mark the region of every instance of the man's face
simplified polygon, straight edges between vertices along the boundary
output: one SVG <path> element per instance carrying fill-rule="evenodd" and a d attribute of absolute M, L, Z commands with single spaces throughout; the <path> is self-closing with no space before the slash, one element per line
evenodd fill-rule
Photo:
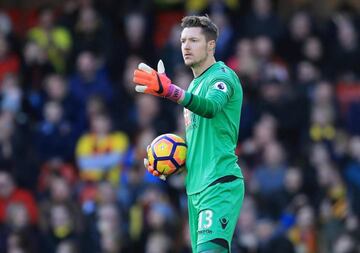
<path fill-rule="evenodd" d="M 0 198 L 8 198 L 11 194 L 14 188 L 13 182 L 11 177 L 10 177 L 8 173 L 4 172 L 0 172 Z"/>
<path fill-rule="evenodd" d="M 206 41 L 206 38 L 202 31 L 201 27 L 190 27 L 188 28 L 184 28 L 181 34 L 181 46 L 183 58 L 186 66 L 193 67 L 200 64 L 206 60 L 209 55 L 209 52 L 211 52 L 210 45 L 213 41 L 209 42 Z"/>

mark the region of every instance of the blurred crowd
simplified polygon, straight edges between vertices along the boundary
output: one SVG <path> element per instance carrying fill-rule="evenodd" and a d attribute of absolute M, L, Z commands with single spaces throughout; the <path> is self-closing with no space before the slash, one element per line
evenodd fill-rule
<path fill-rule="evenodd" d="M 164 60 L 169 78 L 184 89 L 192 81 L 192 73 L 183 64 L 180 48 L 180 18 L 190 14 L 208 14 L 220 28 L 215 59 L 223 61 L 239 75 L 245 93 L 237 152 L 246 183 L 246 196 L 233 241 L 233 253 L 360 253 L 360 7 L 357 1 L 205 0 L 148 1 L 144 0 L 66 0 L 61 1 L 4 1 L 0 8 L 0 252 L 17 253 L 110 253 L 145 252 L 149 253 L 190 252 L 187 218 L 187 200 L 184 187 L 184 174 L 172 176 L 165 183 L 147 173 L 143 165 L 147 145 L 159 134 L 170 132 L 184 134 L 182 108 L 170 102 L 150 96 L 135 94 L 131 76 L 140 61 L 154 66 L 159 58 Z"/>

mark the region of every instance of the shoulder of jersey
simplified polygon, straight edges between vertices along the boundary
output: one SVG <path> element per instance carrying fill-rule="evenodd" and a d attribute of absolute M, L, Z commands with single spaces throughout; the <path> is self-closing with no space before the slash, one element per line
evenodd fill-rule
<path fill-rule="evenodd" d="M 235 73 L 232 69 L 227 66 L 222 64 L 222 65 L 219 66 L 216 70 L 216 72 L 220 75 L 222 74 L 227 76 L 230 75 L 235 74 Z"/>
<path fill-rule="evenodd" d="M 216 71 L 217 78 L 221 78 L 222 77 L 226 79 L 231 78 L 232 74 L 233 76 L 232 70 L 225 66 L 220 66 L 222 67 L 219 67 Z"/>

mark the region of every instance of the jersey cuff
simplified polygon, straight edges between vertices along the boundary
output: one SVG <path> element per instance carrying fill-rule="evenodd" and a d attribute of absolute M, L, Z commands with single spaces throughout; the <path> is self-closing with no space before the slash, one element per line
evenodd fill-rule
<path fill-rule="evenodd" d="M 178 104 L 180 104 L 185 107 L 189 106 L 192 101 L 193 97 L 194 96 L 190 93 L 189 92 L 185 92 L 185 95 L 183 100 L 178 102 L 180 103 Z"/>

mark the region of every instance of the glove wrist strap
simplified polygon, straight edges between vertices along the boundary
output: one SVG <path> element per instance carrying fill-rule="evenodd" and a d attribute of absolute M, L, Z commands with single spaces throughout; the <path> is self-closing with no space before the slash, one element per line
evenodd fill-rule
<path fill-rule="evenodd" d="M 172 83 L 169 87 L 167 94 L 164 96 L 168 99 L 174 102 L 179 103 L 184 99 L 185 95 L 185 91 L 179 87 L 173 84 Z"/>

